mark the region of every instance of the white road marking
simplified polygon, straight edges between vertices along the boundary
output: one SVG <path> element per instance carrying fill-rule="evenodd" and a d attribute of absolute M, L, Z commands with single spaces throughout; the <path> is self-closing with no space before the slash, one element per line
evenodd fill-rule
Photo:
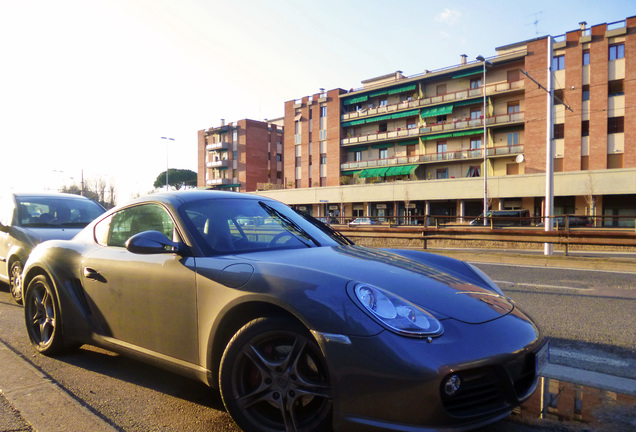
<path fill-rule="evenodd" d="M 593 288 L 579 288 L 573 287 L 559 286 L 540 284 L 524 283 L 520 282 L 502 281 L 494 281 L 496 284 L 515 285 L 540 288 L 555 289 L 563 290 L 586 291 L 593 291 Z"/>

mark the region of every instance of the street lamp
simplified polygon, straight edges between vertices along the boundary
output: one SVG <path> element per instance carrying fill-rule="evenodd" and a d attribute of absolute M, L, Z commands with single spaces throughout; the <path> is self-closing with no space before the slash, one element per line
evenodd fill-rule
<path fill-rule="evenodd" d="M 169 191 L 169 167 L 168 156 L 169 152 L 168 151 L 169 146 L 168 148 L 169 141 L 174 141 L 174 138 L 165 137 L 161 137 L 161 139 L 166 140 L 166 191 Z"/>
<path fill-rule="evenodd" d="M 486 113 L 487 106 L 486 83 L 486 67 L 492 65 L 492 62 L 487 60 L 482 56 L 480 55 L 475 58 L 483 64 L 483 76 L 482 80 L 483 98 L 483 156 L 483 166 L 484 188 L 483 218 L 484 226 L 488 226 L 488 220 L 487 216 L 488 208 L 488 196 L 487 179 L 488 175 L 487 160 L 487 111 Z"/>

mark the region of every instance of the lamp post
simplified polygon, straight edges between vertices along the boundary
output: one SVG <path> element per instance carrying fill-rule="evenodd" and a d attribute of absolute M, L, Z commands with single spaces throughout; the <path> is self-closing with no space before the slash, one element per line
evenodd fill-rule
<path fill-rule="evenodd" d="M 169 161 L 169 151 L 168 153 L 169 145 L 168 147 L 169 141 L 174 141 L 174 138 L 165 137 L 161 137 L 161 139 L 166 140 L 166 191 L 169 191 L 169 164 L 168 159 Z"/>
<path fill-rule="evenodd" d="M 486 83 L 486 67 L 493 64 L 482 56 L 480 55 L 475 58 L 483 64 L 483 76 L 482 80 L 483 98 L 483 156 L 483 166 L 484 188 L 483 218 L 484 226 L 488 226 L 488 220 L 487 216 L 488 208 L 488 195 L 487 180 L 488 176 L 487 157 L 487 111 L 486 113 L 487 106 Z"/>

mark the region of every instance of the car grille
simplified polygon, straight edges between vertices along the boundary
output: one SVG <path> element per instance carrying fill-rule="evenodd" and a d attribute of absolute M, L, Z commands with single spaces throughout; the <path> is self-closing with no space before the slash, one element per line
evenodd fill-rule
<path fill-rule="evenodd" d="M 532 352 L 503 365 L 459 371 L 449 375 L 458 375 L 462 383 L 458 392 L 452 396 L 448 396 L 443 389 L 446 378 L 442 380 L 440 391 L 443 404 L 446 410 L 450 415 L 458 417 L 471 417 L 485 415 L 500 411 L 504 411 L 511 408 L 527 397 L 532 389 L 536 380 L 535 373 L 535 356 Z"/>

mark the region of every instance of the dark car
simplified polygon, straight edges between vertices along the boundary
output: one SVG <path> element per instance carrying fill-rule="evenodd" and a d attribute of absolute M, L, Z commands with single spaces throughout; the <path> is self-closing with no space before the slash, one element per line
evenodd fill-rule
<path fill-rule="evenodd" d="M 374 219 L 367 217 L 359 217 L 361 218 L 357 218 L 352 221 L 348 223 L 348 226 L 352 227 L 359 226 L 374 225 L 378 225 L 381 223 L 375 219 Z"/>
<path fill-rule="evenodd" d="M 10 284 L 10 291 L 16 302 L 21 303 L 22 299 L 21 274 L 22 268 L 34 246 L 43 241 L 51 239 L 70 239 L 95 218 L 103 213 L 105 209 L 90 199 L 77 195 L 58 193 L 11 193 L 0 198 L 0 280 Z"/>
<path fill-rule="evenodd" d="M 500 210 L 488 211 L 486 217 L 487 225 L 491 225 L 499 227 L 512 226 L 531 226 L 533 221 L 528 210 L 522 210 Z M 480 216 L 470 222 L 470 225 L 475 225 L 477 226 L 484 225 L 483 212 Z"/>
<path fill-rule="evenodd" d="M 214 191 L 184 191 L 153 195 L 112 210 L 96 220 L 70 241 L 49 241 L 35 248 L 24 270 L 26 329 L 36 350 L 49 356 L 86 342 L 179 372 L 220 389 L 224 404 L 236 423 L 245 431 L 421 431 L 435 429 L 464 430 L 501 419 L 535 391 L 538 372 L 546 360 L 547 346 L 534 323 L 486 276 L 471 264 L 420 251 L 362 248 L 308 215 L 301 215 L 278 201 L 253 195 Z M 261 217 L 273 223 L 241 225 L 238 220 Z"/>

